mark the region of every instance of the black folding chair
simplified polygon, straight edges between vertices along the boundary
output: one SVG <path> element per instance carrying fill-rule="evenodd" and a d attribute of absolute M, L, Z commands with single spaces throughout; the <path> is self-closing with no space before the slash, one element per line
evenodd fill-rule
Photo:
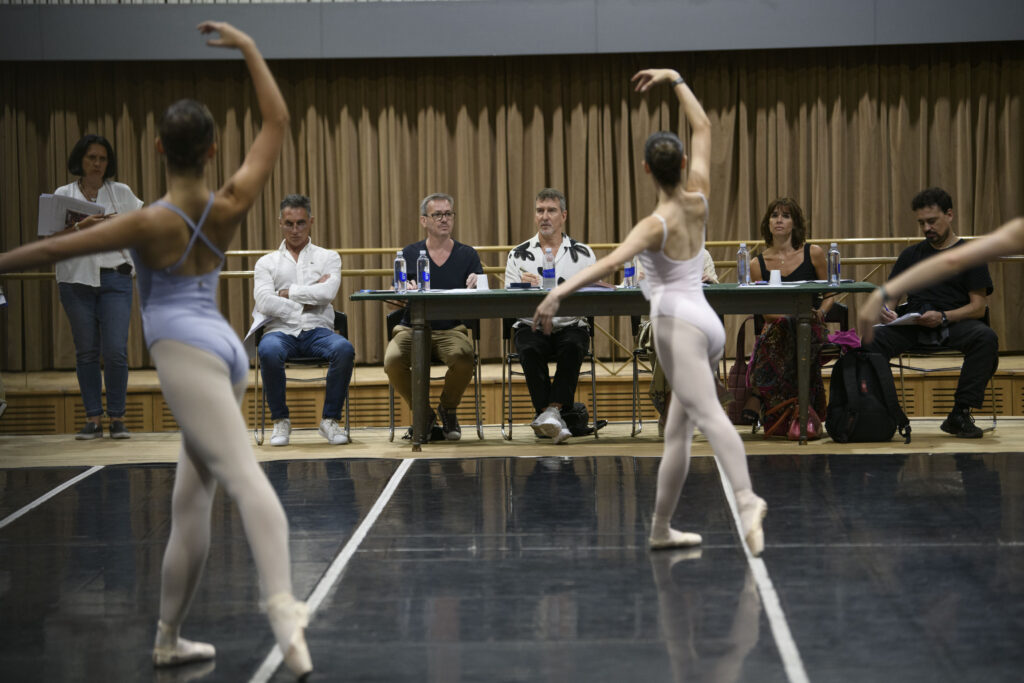
<path fill-rule="evenodd" d="M 515 363 L 519 362 L 519 354 L 513 350 L 513 329 L 516 319 L 506 318 L 502 320 L 502 338 L 504 361 L 502 365 L 502 400 L 505 410 L 502 420 L 501 429 L 502 436 L 507 440 L 512 440 L 512 379 L 514 375 L 523 376 L 523 371 L 513 369 Z M 599 425 L 597 415 L 596 366 L 594 347 L 595 326 L 593 317 L 587 317 L 589 327 L 590 347 L 584 358 L 584 364 L 589 360 L 590 370 L 580 370 L 580 376 L 589 375 L 591 379 L 591 425 L 594 437 L 598 438 Z"/>

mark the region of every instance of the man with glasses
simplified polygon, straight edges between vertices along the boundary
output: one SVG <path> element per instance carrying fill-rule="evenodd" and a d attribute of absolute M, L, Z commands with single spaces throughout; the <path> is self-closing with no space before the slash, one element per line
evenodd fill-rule
<path fill-rule="evenodd" d="M 406 246 L 403 251 L 409 272 L 410 287 L 416 287 L 416 264 L 421 251 L 425 251 L 430 261 L 430 290 L 476 288 L 478 276 L 484 276 L 481 262 L 475 249 L 452 238 L 455 215 L 453 198 L 448 194 L 437 193 L 426 196 L 420 203 L 420 224 L 427 234 L 425 239 Z M 472 378 L 474 370 L 474 351 L 467 327 L 459 320 L 430 320 L 432 357 L 448 367 L 436 412 L 432 415 L 430 435 L 440 432 L 445 440 L 454 441 L 461 439 L 461 430 L 455 412 Z M 384 368 L 390 383 L 411 408 L 411 378 L 412 332 L 407 311 L 394 331 L 385 353 Z M 441 423 L 437 430 L 438 417 Z M 411 428 L 406 437 L 411 436 Z"/>
<path fill-rule="evenodd" d="M 281 201 L 279 219 L 283 240 L 277 250 L 260 258 L 254 266 L 254 318 L 268 318 L 258 350 L 266 398 L 274 425 L 270 446 L 284 446 L 289 443 L 291 427 L 286 397 L 285 362 L 292 357 L 320 357 L 330 363 L 326 379 L 325 396 L 319 432 L 329 443 L 336 445 L 349 443 L 349 436 L 339 424 L 353 369 L 355 350 L 349 341 L 334 331 L 334 300 L 341 282 L 341 259 L 337 252 L 319 247 L 312 243 L 310 235 L 314 223 L 310 199 L 304 195 L 290 194 Z"/>

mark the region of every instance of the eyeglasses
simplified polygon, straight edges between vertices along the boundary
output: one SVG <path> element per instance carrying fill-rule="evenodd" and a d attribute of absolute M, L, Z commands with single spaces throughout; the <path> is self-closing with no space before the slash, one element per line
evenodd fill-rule
<path fill-rule="evenodd" d="M 451 211 L 447 211 L 443 212 L 436 212 L 429 214 L 424 214 L 435 221 L 438 221 L 442 219 L 451 219 L 455 217 L 455 212 Z"/>
<path fill-rule="evenodd" d="M 283 231 L 301 231 L 307 228 L 308 222 L 304 220 L 301 220 L 294 223 L 286 223 L 282 224 Z"/>

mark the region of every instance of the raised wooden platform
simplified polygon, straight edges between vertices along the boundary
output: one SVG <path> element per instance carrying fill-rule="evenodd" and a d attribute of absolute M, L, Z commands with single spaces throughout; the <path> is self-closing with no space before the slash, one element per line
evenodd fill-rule
<path fill-rule="evenodd" d="M 7 393 L 8 408 L 0 423 L 0 434 L 67 434 L 77 432 L 85 420 L 75 372 L 4 373 L 3 378 Z M 131 432 L 167 432 L 179 429 L 163 399 L 155 370 L 137 370 L 130 373 L 126 423 Z M 387 379 L 381 366 L 355 367 L 350 392 L 351 424 L 353 428 L 387 427 L 389 419 Z M 959 368 L 927 374 L 911 371 L 906 373 L 906 413 L 912 417 L 944 416 L 951 410 Z M 627 363 L 616 376 L 606 369 L 598 369 L 598 417 L 614 422 L 630 422 L 632 412 L 632 371 Z M 1002 416 L 1024 416 L 1024 355 L 1001 357 L 999 370 L 993 382 L 996 414 Z M 313 428 L 319 423 L 323 399 L 323 386 L 315 383 L 289 385 L 289 404 L 293 425 L 298 428 Z M 501 367 L 497 362 L 483 365 L 481 388 L 482 420 L 485 425 L 499 425 L 502 416 Z M 513 390 L 513 424 L 523 425 L 534 417 L 524 382 L 518 377 Z M 641 413 L 645 422 L 656 422 L 657 414 L 647 397 L 649 375 L 640 375 Z M 459 420 L 467 434 L 475 422 L 471 385 L 459 409 Z M 916 366 L 935 368 L 959 364 L 956 358 L 920 358 L 913 361 Z M 251 390 L 247 395 L 244 408 L 251 426 L 258 426 L 259 413 Z M 411 416 L 406 406 L 399 400 L 396 424 L 403 427 L 410 424 Z M 590 404 L 590 383 L 585 377 L 579 384 L 578 399 Z M 320 370 L 289 370 L 295 376 L 313 377 L 324 374 Z M 992 411 L 991 402 L 986 394 L 986 405 L 975 414 L 980 417 Z M 441 383 L 432 382 L 432 401 L 436 402 Z M 824 370 L 827 385 L 830 370 L 827 366 Z"/>

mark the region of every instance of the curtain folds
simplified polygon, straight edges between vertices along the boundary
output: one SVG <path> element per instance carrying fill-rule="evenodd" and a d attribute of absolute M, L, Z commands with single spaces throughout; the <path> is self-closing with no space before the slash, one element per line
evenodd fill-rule
<path fill-rule="evenodd" d="M 624 55 L 442 59 L 289 61 L 271 63 L 292 113 L 291 134 L 265 192 L 246 219 L 232 249 L 274 249 L 281 240 L 276 221 L 278 200 L 290 191 L 310 194 L 317 218 L 313 241 L 329 248 L 397 247 L 422 238 L 417 218 L 419 199 L 432 192 L 449 192 L 456 200 L 455 238 L 470 245 L 516 244 L 533 234 L 533 197 L 542 186 L 560 187 L 568 196 L 568 233 L 588 243 L 616 242 L 653 207 L 655 192 L 642 167 L 642 146 L 649 133 L 666 128 L 686 135 L 680 109 L 667 87 L 644 96 L 634 93 L 628 79 L 640 67 L 670 65 L 680 70 L 704 105 L 713 125 L 712 189 L 708 239 L 757 239 L 757 226 L 766 203 L 780 194 L 795 197 L 810 218 L 812 238 L 917 235 L 909 200 L 919 189 L 938 184 L 952 193 L 959 234 L 983 234 L 1024 210 L 1024 125 L 1020 84 L 1024 82 L 1024 51 L 1019 43 L 985 44 Z M 119 178 L 149 204 L 164 191 L 163 172 L 153 144 L 160 112 L 173 100 L 188 96 L 207 103 L 216 121 L 219 152 L 206 173 L 210 185 L 219 185 L 238 167 L 259 126 L 259 113 L 242 61 L 108 64 L 0 63 L 0 185 L 1 247 L 6 250 L 35 237 L 37 196 L 68 182 L 66 156 L 80 135 L 92 131 L 109 137 L 118 156 Z M 2 368 L 13 371 L 74 367 L 70 333 L 52 281 L 6 280 L 8 308 Z M 382 286 L 379 278 L 345 278 L 335 306 L 347 311 L 359 363 L 381 362 L 384 346 L 382 309 L 346 300 L 351 291 Z M 995 265 L 992 316 L 1003 349 L 1020 350 L 1022 297 L 1019 265 Z M 252 303 L 251 280 L 224 280 L 220 295 L 222 310 L 241 335 L 249 325 Z M 129 341 L 132 367 L 148 364 L 136 313 Z M 344 256 L 344 268 L 388 268 L 391 256 Z M 844 256 L 895 256 L 900 246 L 845 248 Z M 484 355 L 498 356 L 497 327 L 485 333 Z M 256 257 L 231 259 L 227 269 L 250 270 Z M 504 265 L 504 255 L 483 255 L 485 266 Z M 725 247 L 711 250 L 717 261 L 734 257 Z M 855 267 L 852 276 L 865 277 L 868 267 Z"/>

